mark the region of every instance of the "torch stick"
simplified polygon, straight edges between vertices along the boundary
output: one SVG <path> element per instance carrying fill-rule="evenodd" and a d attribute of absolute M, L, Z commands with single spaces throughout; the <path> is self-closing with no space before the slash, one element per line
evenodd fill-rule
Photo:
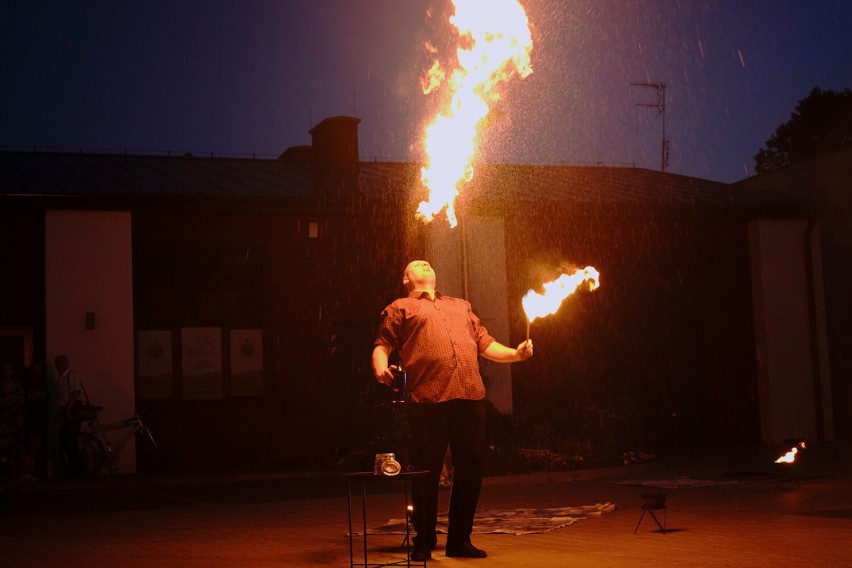
<path fill-rule="evenodd" d="M 528 319 L 526 329 L 526 340 L 529 341 L 530 337 L 530 321 L 528 317 Z"/>

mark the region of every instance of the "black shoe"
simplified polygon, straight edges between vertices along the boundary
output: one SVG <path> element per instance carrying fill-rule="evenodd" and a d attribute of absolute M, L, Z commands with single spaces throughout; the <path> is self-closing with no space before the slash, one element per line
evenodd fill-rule
<path fill-rule="evenodd" d="M 410 554 L 410 561 L 415 562 L 424 562 L 431 559 L 431 551 L 429 548 L 421 546 L 416 546 Z"/>
<path fill-rule="evenodd" d="M 459 544 L 447 545 L 445 553 L 447 557 L 476 558 L 483 558 L 487 557 L 486 551 L 477 548 L 469 542 L 465 542 Z"/>
<path fill-rule="evenodd" d="M 437 545 L 437 537 L 433 535 L 432 537 L 424 540 L 417 535 L 412 538 L 413 548 L 418 548 L 421 544 L 422 541 L 428 543 L 430 550 L 434 550 Z"/>

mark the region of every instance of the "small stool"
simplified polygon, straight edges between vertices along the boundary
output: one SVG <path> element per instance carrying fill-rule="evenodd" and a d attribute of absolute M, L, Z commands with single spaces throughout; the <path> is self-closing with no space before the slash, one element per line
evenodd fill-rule
<path fill-rule="evenodd" d="M 418 483 L 422 493 L 428 470 L 405 471 L 394 476 L 378 475 L 373 472 L 363 472 L 347 473 L 342 476 L 347 480 L 348 492 L 348 516 L 350 563 L 350 567 L 359 567 L 368 568 L 384 566 L 413 566 L 410 557 L 412 545 L 410 537 L 412 528 L 410 503 L 409 496 L 412 490 L 411 483 Z M 368 562 L 367 523 L 367 491 L 366 487 L 368 484 L 401 482 L 404 490 L 405 514 L 405 534 L 402 545 L 406 558 L 399 560 L 394 560 L 383 563 L 372 563 Z M 361 510 L 363 558 L 363 563 L 356 563 L 353 529 L 353 489 L 360 489 L 361 495 Z M 426 566 L 425 558 L 421 566 Z"/>
<path fill-rule="evenodd" d="M 666 535 L 666 528 L 665 523 L 667 522 L 666 493 L 645 493 L 640 495 L 642 503 L 641 507 L 642 513 L 633 534 L 637 532 L 646 512 L 650 514 L 662 533 Z M 662 525 L 653 511 L 662 509 L 664 513 L 664 522 Z"/>

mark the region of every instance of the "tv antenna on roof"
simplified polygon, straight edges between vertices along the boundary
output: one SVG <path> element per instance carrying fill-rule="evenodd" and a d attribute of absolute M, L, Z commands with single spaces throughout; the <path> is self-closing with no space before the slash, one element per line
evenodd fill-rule
<path fill-rule="evenodd" d="M 661 157 L 661 171 L 666 172 L 669 160 L 669 141 L 666 136 L 666 123 L 665 119 L 666 99 L 666 85 L 662 82 L 656 84 L 652 83 L 632 82 L 631 86 L 654 88 L 657 92 L 656 102 L 652 103 L 637 103 L 637 106 L 652 108 L 656 108 L 662 119 Z"/>

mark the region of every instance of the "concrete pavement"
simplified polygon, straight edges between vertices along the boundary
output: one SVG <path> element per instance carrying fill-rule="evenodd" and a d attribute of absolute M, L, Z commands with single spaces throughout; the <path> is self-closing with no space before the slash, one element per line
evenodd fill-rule
<path fill-rule="evenodd" d="M 590 566 L 631 567 L 700 566 L 852 566 L 852 462 L 848 447 L 827 446 L 810 450 L 792 477 L 775 469 L 765 448 L 735 448 L 683 451 L 646 464 L 606 469 L 486 478 L 479 509 L 550 508 L 613 502 L 618 509 L 547 533 L 527 535 L 474 534 L 474 543 L 489 552 L 484 561 L 444 557 L 442 536 L 429 566 L 449 568 L 476 565 L 492 568 Z M 338 473 L 270 474 L 199 476 L 119 476 L 37 482 L 3 498 L 0 516 L 0 548 L 3 567 L 136 567 L 181 566 L 194 567 L 349 566 L 346 486 Z M 393 484 L 377 484 L 368 495 L 368 526 L 377 526 L 402 514 L 403 499 Z M 640 517 L 641 493 L 666 492 L 668 534 L 660 534 L 647 516 L 636 534 L 632 534 Z M 369 538 L 370 563 L 401 559 L 398 535 Z M 638 484 L 657 481 L 682 486 L 665 490 Z"/>

